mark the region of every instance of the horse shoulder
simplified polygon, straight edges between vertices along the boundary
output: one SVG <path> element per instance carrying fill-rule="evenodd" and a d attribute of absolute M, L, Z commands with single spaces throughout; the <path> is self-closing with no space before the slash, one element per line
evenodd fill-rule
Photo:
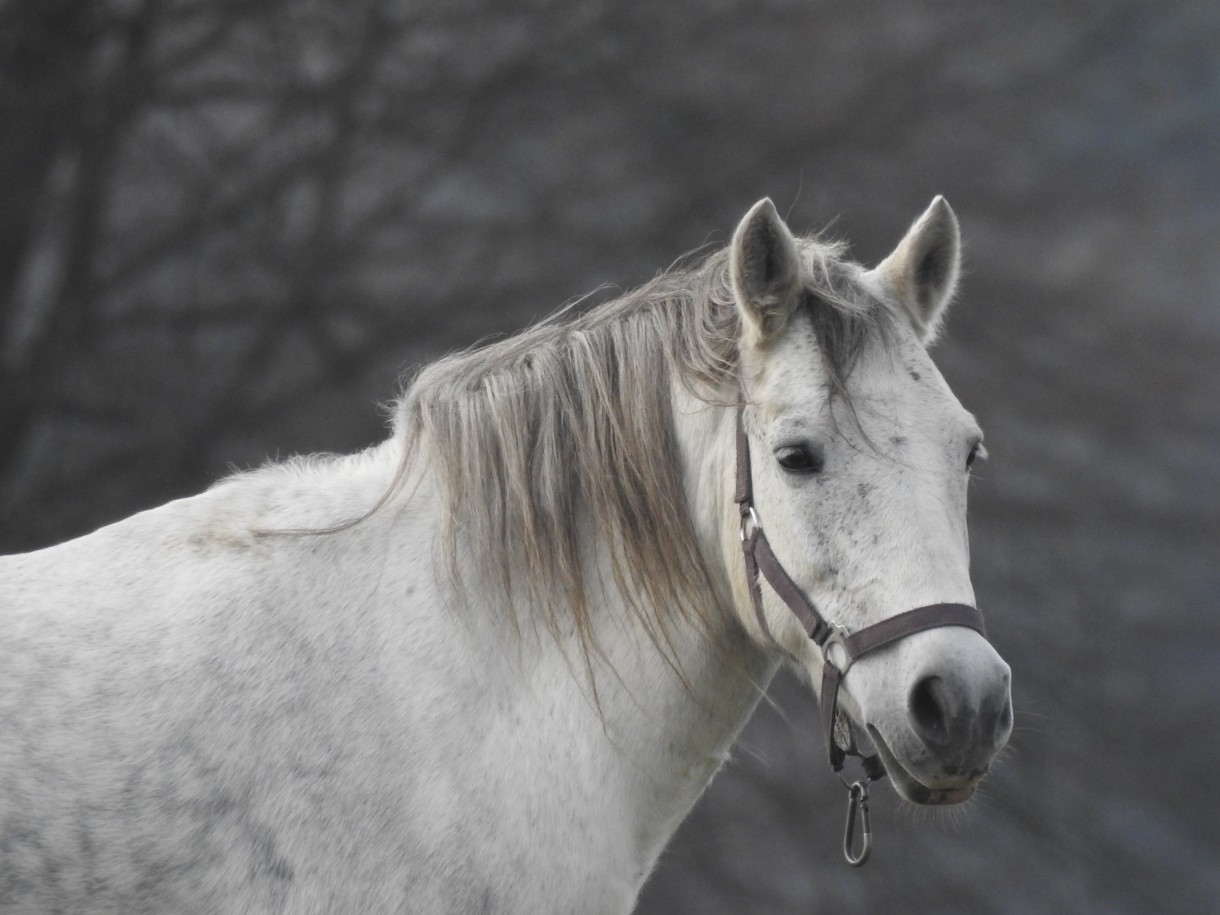
<path fill-rule="evenodd" d="M 383 672 L 373 611 L 379 580 L 368 571 L 379 551 L 360 550 L 338 536 L 261 536 L 255 527 L 271 506 L 309 497 L 310 486 L 290 475 L 253 474 L 118 522 L 77 540 L 38 552 L 0 560 L 0 750 L 0 906 L 47 906 L 89 889 L 91 901 L 126 899 L 165 909 L 200 907 L 176 896 L 190 886 L 198 899 L 272 899 L 303 889 L 321 860 L 352 868 L 335 886 L 380 885 L 373 872 L 397 871 L 401 843 L 386 842 L 383 853 L 353 837 L 392 838 L 404 812 L 403 758 L 377 674 Z M 240 881 L 223 872 L 235 859 L 249 862 Z M 301 827 L 310 806 L 323 833 Z"/>

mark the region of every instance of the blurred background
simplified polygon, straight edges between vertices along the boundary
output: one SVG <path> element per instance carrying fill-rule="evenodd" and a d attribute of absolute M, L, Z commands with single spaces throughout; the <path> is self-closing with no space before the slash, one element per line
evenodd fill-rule
<path fill-rule="evenodd" d="M 1017 726 L 1009 755 L 968 809 L 935 815 L 901 806 L 887 786 L 874 790 L 875 856 L 859 871 L 839 859 L 845 792 L 826 768 L 812 698 L 782 674 L 723 771 L 669 849 L 640 902 L 640 913 L 977 912 L 1167 913 L 1216 911 L 1220 876 L 1220 398 L 1220 6 L 1212 1 L 748 0 L 532 2 L 452 0 L 0 0 L 0 551 L 36 549 L 204 486 L 226 472 L 297 452 L 358 450 L 386 435 L 383 409 L 414 365 L 488 335 L 514 331 L 592 288 L 636 286 L 687 250 L 724 243 L 747 206 L 770 194 L 796 229 L 848 238 L 863 263 L 882 258 L 936 193 L 946 194 L 962 220 L 969 273 L 936 358 L 962 401 L 982 419 L 992 458 L 976 476 L 971 510 L 975 581 L 993 641 L 1014 667 Z"/>

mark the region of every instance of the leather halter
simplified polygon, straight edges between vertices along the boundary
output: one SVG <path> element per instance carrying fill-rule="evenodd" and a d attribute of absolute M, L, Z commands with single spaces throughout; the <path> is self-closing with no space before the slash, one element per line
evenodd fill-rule
<path fill-rule="evenodd" d="M 947 626 L 964 626 L 985 635 L 982 614 L 972 606 L 953 603 L 934 604 L 903 612 L 852 633 L 835 621 L 827 621 L 782 567 L 771 548 L 754 506 L 749 442 L 744 427 L 744 403 L 739 403 L 736 416 L 736 490 L 734 498 L 741 515 L 741 535 L 747 580 L 756 616 L 762 631 L 772 638 L 762 607 L 760 572 L 801 623 L 804 630 L 821 651 L 823 664 L 820 708 L 831 768 L 839 774 L 848 755 L 859 758 L 866 777 L 849 785 L 849 807 L 844 849 L 848 861 L 854 865 L 862 864 L 868 855 L 870 837 L 867 813 L 867 784 L 887 775 L 879 754 L 865 755 L 856 747 L 850 719 L 839 710 L 837 701 L 840 684 L 851 665 L 864 655 L 915 633 Z M 864 818 L 864 846 L 857 856 L 851 848 L 857 810 Z M 836 737 L 843 734 L 843 745 Z"/>

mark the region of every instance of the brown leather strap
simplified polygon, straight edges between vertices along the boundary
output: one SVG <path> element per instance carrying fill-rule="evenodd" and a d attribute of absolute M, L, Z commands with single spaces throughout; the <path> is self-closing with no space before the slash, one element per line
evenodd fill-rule
<path fill-rule="evenodd" d="M 809 637 L 819 646 L 823 645 L 832 630 L 812 603 L 792 580 L 775 556 L 763 531 L 756 527 L 748 541 L 754 562 L 773 589 L 795 615 Z"/>
<path fill-rule="evenodd" d="M 947 626 L 961 626 L 973 629 L 985 637 L 985 630 L 982 615 L 976 608 L 968 605 L 952 603 L 942 603 L 922 607 L 889 617 L 844 638 L 843 644 L 852 660 L 883 646 L 917 632 Z"/>
<path fill-rule="evenodd" d="M 748 439 L 744 427 L 744 406 L 739 406 L 736 412 L 736 466 L 735 493 L 734 500 L 741 509 L 743 517 L 747 515 L 752 504 L 752 473 Z"/>
<path fill-rule="evenodd" d="M 838 744 L 834 734 L 834 723 L 837 710 L 837 698 L 842 675 L 838 668 L 824 659 L 822 674 L 822 681 L 820 693 L 820 712 L 827 744 L 829 760 L 832 770 L 837 772 L 842 769 L 846 756 L 845 749 Z"/>
<path fill-rule="evenodd" d="M 759 579 L 759 572 L 797 616 L 809 637 L 821 645 L 829 633 L 829 629 L 818 612 L 787 574 L 775 556 L 757 520 L 753 505 L 751 464 L 748 439 L 744 427 L 744 407 L 739 407 L 736 416 L 736 489 L 734 499 L 738 505 L 741 519 L 741 535 L 748 582 L 757 620 L 763 633 L 773 640 L 763 612 Z M 747 532 L 747 527 L 752 524 L 754 528 Z"/>
<path fill-rule="evenodd" d="M 758 564 L 756 559 L 754 539 L 758 532 L 756 528 L 756 532 L 748 537 L 743 536 L 742 541 L 746 570 L 747 582 L 757 621 L 762 632 L 769 638 L 774 641 L 766 621 L 763 609 Z"/>

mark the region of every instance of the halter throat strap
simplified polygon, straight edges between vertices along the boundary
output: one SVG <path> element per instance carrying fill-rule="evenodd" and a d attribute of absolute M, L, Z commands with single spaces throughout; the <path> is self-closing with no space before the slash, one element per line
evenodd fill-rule
<path fill-rule="evenodd" d="M 756 616 L 761 629 L 773 641 L 762 606 L 760 574 L 796 617 L 809 637 L 821 650 L 823 666 L 820 706 L 830 765 L 835 772 L 841 772 L 847 755 L 859 758 L 869 781 L 881 779 L 886 773 L 878 754 L 864 755 L 856 748 L 850 721 L 845 717 L 836 728 L 836 720 L 840 715 L 837 700 L 842 679 L 852 664 L 863 655 L 918 632 L 948 626 L 964 626 L 985 635 L 982 614 L 972 606 L 953 603 L 933 604 L 901 613 L 852 633 L 838 623 L 826 620 L 814 604 L 788 575 L 771 548 L 754 505 L 749 443 L 744 426 L 744 402 L 736 410 L 736 488 L 734 499 L 740 511 L 741 535 L 747 581 Z"/>

